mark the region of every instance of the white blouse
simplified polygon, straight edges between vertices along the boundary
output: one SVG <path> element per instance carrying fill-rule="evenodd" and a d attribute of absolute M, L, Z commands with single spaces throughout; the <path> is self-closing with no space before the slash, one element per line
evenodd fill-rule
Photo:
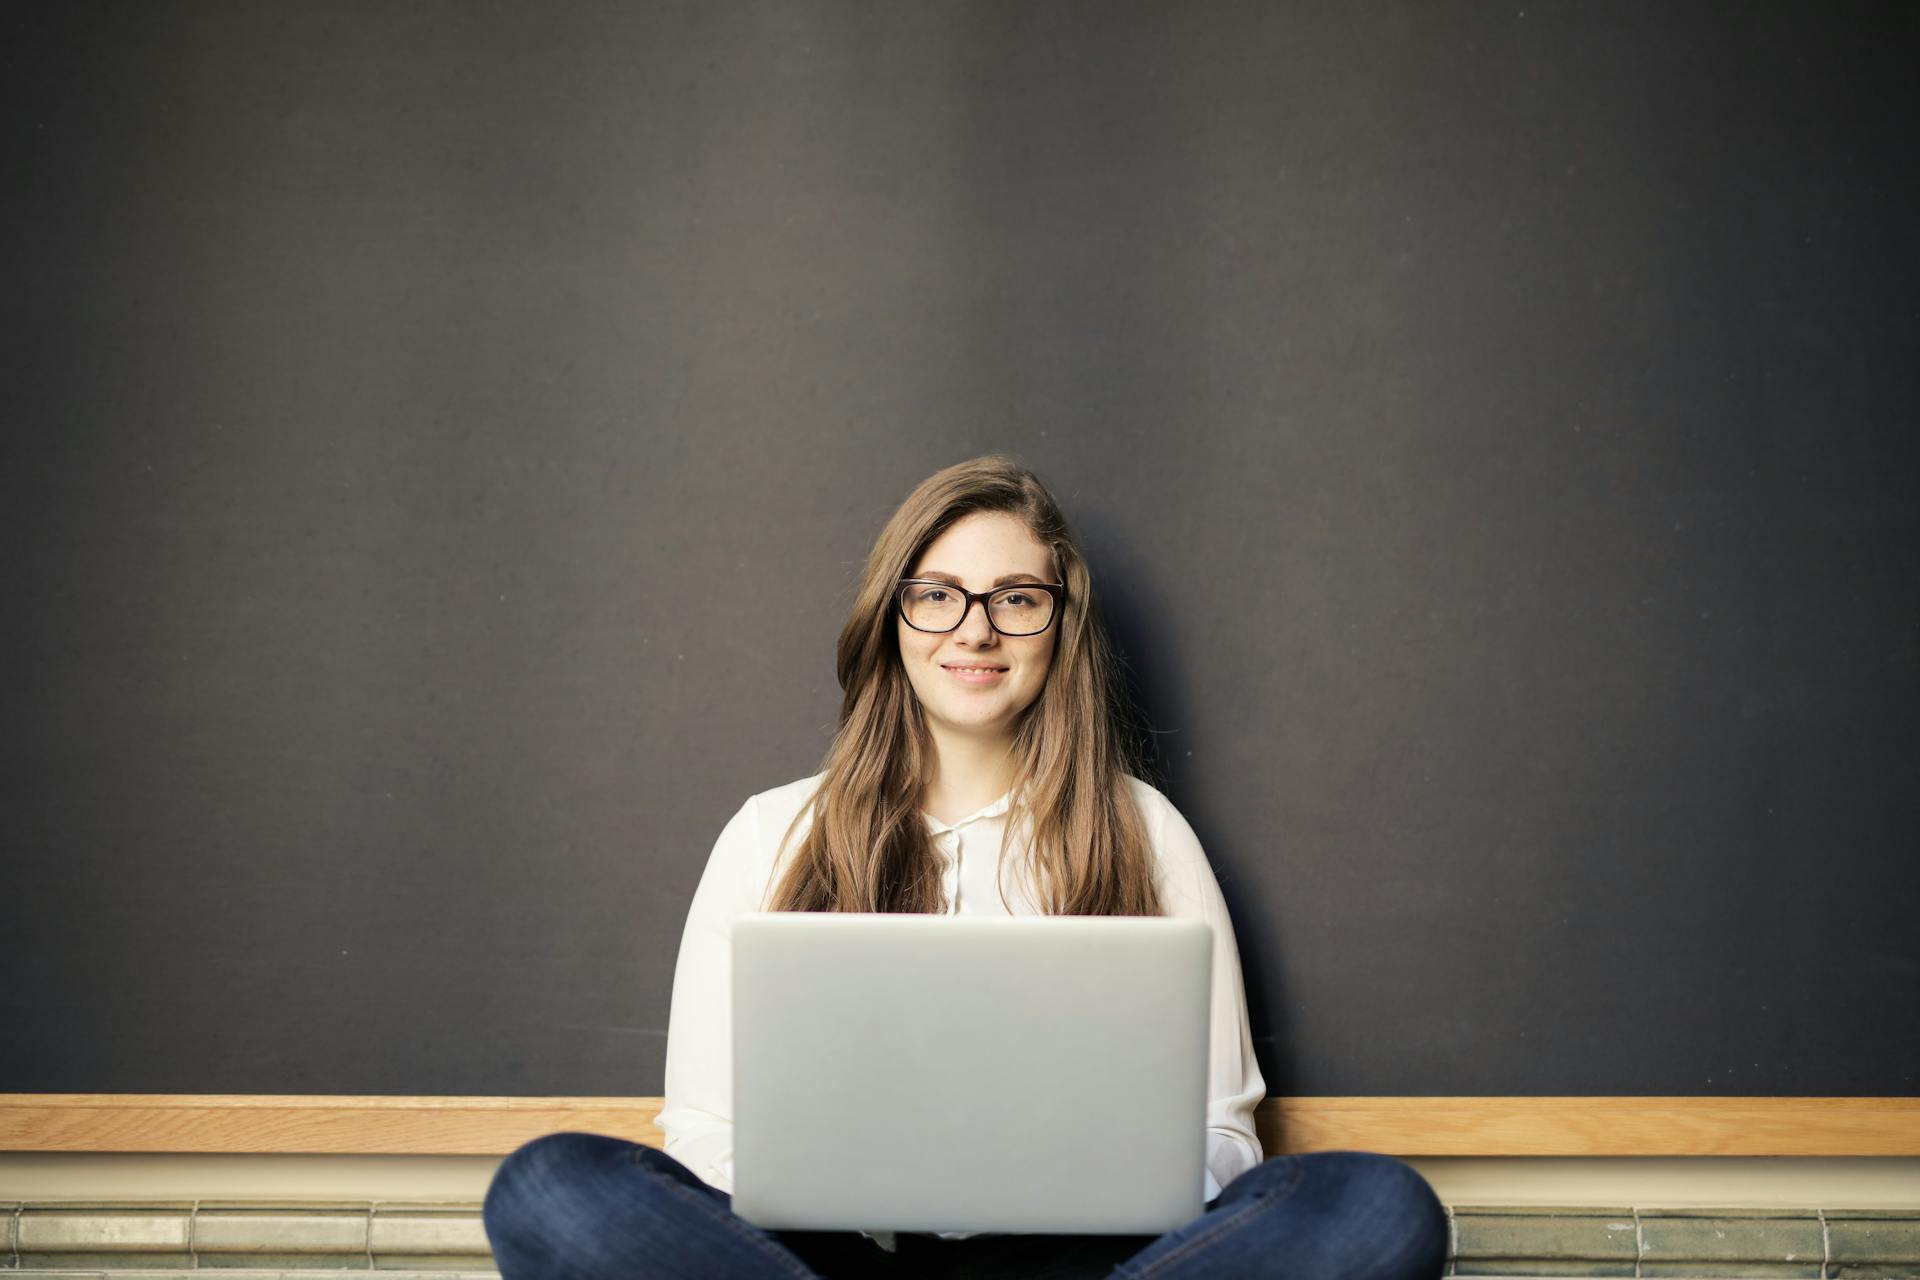
<path fill-rule="evenodd" d="M 764 895 L 811 821 L 811 812 L 796 829 L 794 842 L 784 852 L 775 846 L 825 775 L 816 775 L 752 796 L 727 823 L 714 847 L 691 903 L 673 982 L 666 1053 L 664 1106 L 655 1121 L 665 1134 L 664 1150 L 709 1185 L 731 1194 L 733 1184 L 730 925 L 736 914 L 761 910 Z M 1215 878 L 1191 826 L 1161 792 L 1143 781 L 1127 779 L 1142 809 L 1157 866 L 1156 882 L 1166 916 L 1204 920 L 1214 928 L 1204 1198 L 1210 1202 L 1225 1185 L 1263 1159 L 1252 1116 L 1266 1089 L 1252 1049 L 1243 982 L 1232 925 Z M 1011 794 L 950 825 L 925 815 L 937 849 L 946 857 L 943 886 L 953 914 L 1042 915 L 1020 872 L 1018 840 L 1009 844 L 1004 906 L 995 880 Z"/>

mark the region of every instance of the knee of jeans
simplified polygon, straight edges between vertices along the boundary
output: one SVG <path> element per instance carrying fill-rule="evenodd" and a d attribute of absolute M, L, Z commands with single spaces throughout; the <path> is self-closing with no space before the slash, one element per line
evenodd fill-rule
<path fill-rule="evenodd" d="M 1437 1239 L 1444 1245 L 1447 1230 L 1445 1210 L 1431 1186 L 1415 1168 L 1399 1159 L 1371 1152 L 1341 1152 L 1335 1154 L 1340 1163 L 1345 1195 L 1355 1202 L 1368 1204 L 1373 1211 L 1407 1222 L 1412 1229 Z"/>
<path fill-rule="evenodd" d="M 1263 1196 L 1277 1189 L 1284 1192 L 1299 1176 L 1298 1157 L 1285 1155 L 1266 1157 L 1262 1162 L 1243 1172 L 1226 1185 L 1234 1191 L 1236 1197 Z"/>
<path fill-rule="evenodd" d="M 531 1183 L 549 1184 L 567 1178 L 570 1173 L 620 1148 L 622 1144 L 603 1135 L 572 1131 L 550 1133 L 523 1143 L 502 1161 L 489 1183 L 482 1205 L 483 1226 L 491 1238 L 498 1238 L 495 1233 L 510 1230 L 519 1212 L 519 1190 Z"/>

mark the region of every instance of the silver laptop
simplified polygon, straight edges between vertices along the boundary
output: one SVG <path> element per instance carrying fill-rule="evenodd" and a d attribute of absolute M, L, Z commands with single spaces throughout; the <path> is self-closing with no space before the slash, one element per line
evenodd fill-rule
<path fill-rule="evenodd" d="M 768 1229 L 1158 1234 L 1202 1215 L 1212 930 L 1204 921 L 1127 917 L 968 917 L 895 914 L 749 913 L 734 917 L 733 934 L 734 1212 Z"/>

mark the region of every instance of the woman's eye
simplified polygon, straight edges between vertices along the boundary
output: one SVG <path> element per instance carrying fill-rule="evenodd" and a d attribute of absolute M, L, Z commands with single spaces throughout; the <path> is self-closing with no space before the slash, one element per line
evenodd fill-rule
<path fill-rule="evenodd" d="M 1003 603 L 1015 607 L 1028 607 L 1038 603 L 1032 595 L 1021 592 L 1016 592 L 1002 596 Z"/>
<path fill-rule="evenodd" d="M 922 601 L 936 603 L 944 602 L 949 598 L 943 588 L 927 588 L 922 591 L 919 597 Z"/>

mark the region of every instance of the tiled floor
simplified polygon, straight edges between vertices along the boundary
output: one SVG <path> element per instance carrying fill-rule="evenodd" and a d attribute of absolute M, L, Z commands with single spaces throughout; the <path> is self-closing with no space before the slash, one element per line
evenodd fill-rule
<path fill-rule="evenodd" d="M 371 1272 L 401 1280 L 498 1280 L 476 1202 L 181 1200 L 0 1201 L 0 1276 L 165 1280 L 217 1271 L 234 1280 L 336 1280 L 344 1272 Z M 1817 1280 L 1920 1279 L 1920 1210 L 1573 1207 L 1456 1205 L 1449 1208 L 1452 1257 L 1446 1273 L 1460 1280 L 1543 1280 L 1561 1276 L 1718 1277 L 1727 1280 Z"/>

